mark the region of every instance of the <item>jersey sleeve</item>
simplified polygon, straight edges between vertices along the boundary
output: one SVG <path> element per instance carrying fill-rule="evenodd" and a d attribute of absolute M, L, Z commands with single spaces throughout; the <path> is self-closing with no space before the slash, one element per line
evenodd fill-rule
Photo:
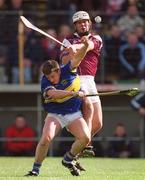
<path fill-rule="evenodd" d="M 51 84 L 49 80 L 46 80 L 48 79 L 44 76 L 43 75 L 41 82 L 41 93 L 44 99 L 45 98 L 47 97 L 46 94 L 47 91 L 53 89 L 55 89 L 55 87 Z"/>
<path fill-rule="evenodd" d="M 103 44 L 102 38 L 98 35 L 95 35 L 93 39 L 92 40 L 94 44 L 94 49 L 93 50 L 95 53 L 99 51 L 100 52 L 102 48 Z"/>
<path fill-rule="evenodd" d="M 61 68 L 61 72 L 62 74 L 75 73 L 75 75 L 77 71 L 76 68 L 74 69 L 71 68 L 71 59 L 66 65 L 62 65 Z"/>

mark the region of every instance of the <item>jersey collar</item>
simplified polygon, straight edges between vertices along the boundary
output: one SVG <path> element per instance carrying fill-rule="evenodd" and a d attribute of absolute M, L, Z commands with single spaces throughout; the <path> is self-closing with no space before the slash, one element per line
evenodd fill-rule
<path fill-rule="evenodd" d="M 75 31 L 74 35 L 80 38 L 79 34 L 76 32 Z M 91 36 L 91 33 L 90 33 L 86 36 L 89 37 Z"/>

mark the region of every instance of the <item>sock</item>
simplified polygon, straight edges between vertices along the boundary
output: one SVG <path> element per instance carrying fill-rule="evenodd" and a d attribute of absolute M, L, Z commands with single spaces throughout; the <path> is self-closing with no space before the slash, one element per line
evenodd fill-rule
<path fill-rule="evenodd" d="M 32 171 L 34 171 L 39 174 L 40 169 L 41 165 L 40 163 L 34 162 Z"/>
<path fill-rule="evenodd" d="M 67 161 L 71 162 L 72 161 L 74 160 L 75 156 L 70 153 L 72 152 L 67 152 L 64 156 L 64 160 Z"/>
<path fill-rule="evenodd" d="M 93 146 L 89 145 L 84 148 L 86 149 L 93 149 Z"/>

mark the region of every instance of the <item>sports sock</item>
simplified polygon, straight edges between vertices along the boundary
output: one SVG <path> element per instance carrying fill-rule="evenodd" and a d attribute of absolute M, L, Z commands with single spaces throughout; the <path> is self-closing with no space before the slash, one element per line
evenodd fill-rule
<path fill-rule="evenodd" d="M 32 171 L 34 171 L 39 174 L 40 169 L 41 165 L 40 163 L 34 162 Z"/>
<path fill-rule="evenodd" d="M 72 152 L 68 152 L 64 155 L 64 159 L 65 161 L 69 161 L 69 162 L 74 160 L 75 158 L 75 156 L 70 153 Z"/>

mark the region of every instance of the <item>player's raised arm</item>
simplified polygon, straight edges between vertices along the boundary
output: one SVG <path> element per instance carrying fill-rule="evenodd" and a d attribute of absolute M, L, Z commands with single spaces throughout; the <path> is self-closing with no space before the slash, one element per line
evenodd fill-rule
<path fill-rule="evenodd" d="M 86 54 L 90 49 L 90 47 L 91 49 L 93 45 L 94 44 L 90 43 L 90 39 L 89 41 L 88 38 L 84 36 L 84 38 L 83 36 L 81 40 L 82 44 L 83 45 L 79 48 L 81 49 L 74 50 L 73 47 L 74 49 L 73 45 L 68 48 L 69 54 L 70 54 L 71 64 L 71 68 L 73 69 L 79 66 L 79 65 L 85 56 Z"/>
<path fill-rule="evenodd" d="M 52 98 L 53 99 L 64 98 L 69 96 L 76 97 L 84 97 L 85 95 L 83 92 L 79 91 L 78 92 L 63 90 L 55 90 L 54 89 L 46 91 L 46 95 L 44 95 L 51 99 Z"/>
<path fill-rule="evenodd" d="M 61 55 L 61 58 L 62 64 L 67 64 L 70 60 L 72 58 L 71 54 L 68 50 L 69 47 L 70 47 L 74 48 L 72 49 L 77 52 L 78 51 L 84 46 L 84 43 L 83 42 L 79 44 L 76 44 L 70 45 L 70 43 L 68 48 L 64 49 Z M 94 45 L 93 41 L 89 40 L 88 41 L 88 47 L 86 53 L 89 51 L 94 49 Z M 84 38 L 88 38 L 84 36 L 83 38 L 82 36 L 82 40 Z"/>

